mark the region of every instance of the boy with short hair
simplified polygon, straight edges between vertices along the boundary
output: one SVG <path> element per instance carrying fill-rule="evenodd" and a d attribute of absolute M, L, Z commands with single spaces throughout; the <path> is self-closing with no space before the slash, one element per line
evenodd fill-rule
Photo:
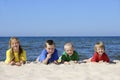
<path fill-rule="evenodd" d="M 41 54 L 40 54 L 36 60 L 38 62 L 42 62 L 40 63 L 46 64 L 53 63 L 58 64 L 57 59 L 58 61 L 58 52 L 56 48 L 55 49 L 55 44 L 53 40 L 47 40 L 45 44 L 45 50 L 44 48 Z"/>
<path fill-rule="evenodd" d="M 74 63 L 78 63 L 79 59 L 79 56 L 77 52 L 75 51 L 73 46 L 72 43 L 67 43 L 64 45 L 64 49 L 65 51 L 63 53 L 62 58 L 61 56 L 62 63 L 66 64 L 70 64 L 70 61 L 74 61 Z"/>

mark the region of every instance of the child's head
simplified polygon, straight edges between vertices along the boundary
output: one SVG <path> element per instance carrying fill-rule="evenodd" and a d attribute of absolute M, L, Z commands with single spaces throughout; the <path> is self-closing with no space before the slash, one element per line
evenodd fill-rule
<path fill-rule="evenodd" d="M 103 42 L 97 42 L 94 47 L 95 52 L 96 52 L 100 55 L 102 55 L 105 51 L 105 47 Z"/>
<path fill-rule="evenodd" d="M 48 53 L 53 54 L 55 49 L 55 44 L 53 40 L 47 40 L 45 44 L 45 47 Z"/>
<path fill-rule="evenodd" d="M 66 53 L 70 56 L 73 54 L 74 49 L 72 43 L 67 43 L 64 45 L 64 49 Z"/>
<path fill-rule="evenodd" d="M 11 49 L 12 48 L 14 51 L 18 51 L 20 47 L 20 43 L 18 39 L 15 37 L 11 37 L 9 41 L 9 45 Z"/>

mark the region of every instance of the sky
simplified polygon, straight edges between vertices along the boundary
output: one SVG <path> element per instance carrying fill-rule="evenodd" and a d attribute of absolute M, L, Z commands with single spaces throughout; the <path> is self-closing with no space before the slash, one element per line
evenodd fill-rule
<path fill-rule="evenodd" d="M 120 0 L 0 0 L 0 36 L 120 36 Z"/>

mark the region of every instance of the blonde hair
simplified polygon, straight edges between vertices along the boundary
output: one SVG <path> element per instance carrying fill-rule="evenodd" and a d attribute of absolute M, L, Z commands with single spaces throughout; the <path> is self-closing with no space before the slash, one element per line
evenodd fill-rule
<path fill-rule="evenodd" d="M 11 49 L 11 42 L 14 38 L 20 45 L 20 40 L 19 42 L 18 38 L 14 37 L 11 37 L 9 41 L 9 46 Z"/>
<path fill-rule="evenodd" d="M 15 39 L 19 44 L 19 56 L 23 51 L 21 47 L 20 42 L 18 39 L 19 38 L 14 37 L 11 37 L 9 41 L 9 46 L 11 49 L 11 41 Z M 11 54 L 13 54 L 14 53 L 12 48 Z"/>
<path fill-rule="evenodd" d="M 96 51 L 98 47 L 103 48 L 105 51 L 105 46 L 103 42 L 101 41 L 99 42 L 97 42 L 94 47 L 94 51 Z"/>
<path fill-rule="evenodd" d="M 67 43 L 65 43 L 64 48 L 65 49 L 67 48 L 65 47 L 69 47 L 68 46 L 73 48 L 73 44 L 69 42 Z"/>

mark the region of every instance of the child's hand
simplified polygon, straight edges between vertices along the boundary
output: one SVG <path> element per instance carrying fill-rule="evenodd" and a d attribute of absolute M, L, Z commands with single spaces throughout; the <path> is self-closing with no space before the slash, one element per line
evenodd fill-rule
<path fill-rule="evenodd" d="M 99 63 L 103 63 L 103 60 L 102 60 L 100 61 L 99 62 Z"/>
<path fill-rule="evenodd" d="M 15 63 L 16 62 L 12 61 L 8 64 L 13 65 L 15 65 Z"/>
<path fill-rule="evenodd" d="M 26 62 L 21 60 L 20 63 L 22 64 L 26 64 L 24 63 Z"/>
<path fill-rule="evenodd" d="M 70 65 L 70 63 L 68 62 L 64 62 L 64 64 Z"/>
<path fill-rule="evenodd" d="M 56 61 L 54 61 L 54 64 L 58 64 L 58 62 Z"/>
<path fill-rule="evenodd" d="M 77 64 L 78 62 L 79 61 L 75 61 L 73 62 Z"/>
<path fill-rule="evenodd" d="M 47 54 L 47 58 L 50 59 L 52 54 Z"/>
<path fill-rule="evenodd" d="M 18 62 L 14 64 L 17 66 L 21 66 L 21 64 L 22 63 Z"/>

